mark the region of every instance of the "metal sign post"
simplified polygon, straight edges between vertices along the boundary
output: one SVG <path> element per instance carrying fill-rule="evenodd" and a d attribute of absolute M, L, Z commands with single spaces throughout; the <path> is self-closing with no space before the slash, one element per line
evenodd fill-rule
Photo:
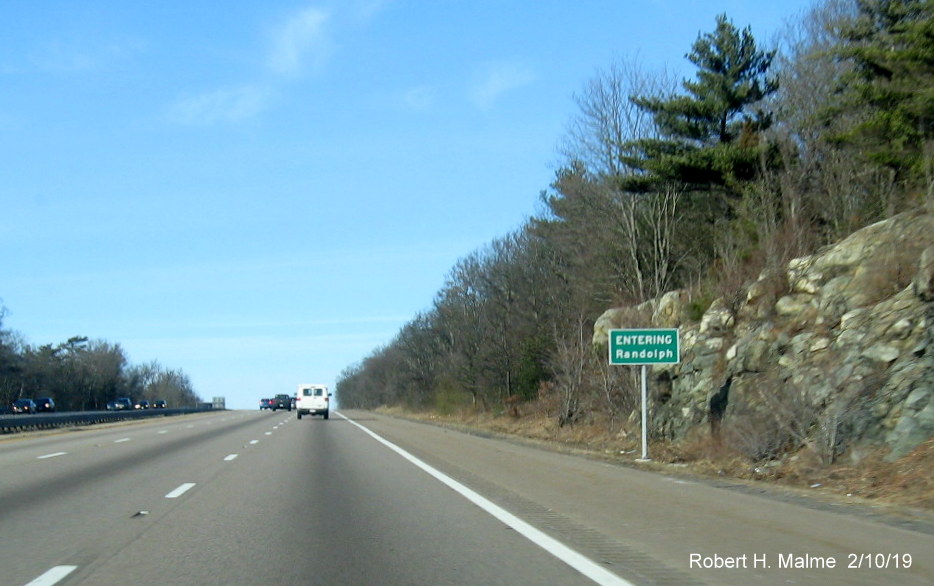
<path fill-rule="evenodd" d="M 642 452 L 641 461 L 649 461 L 647 444 L 648 426 L 648 411 L 647 374 L 648 366 L 654 364 L 677 364 L 680 360 L 679 329 L 615 329 L 609 331 L 609 365 L 641 365 L 642 441 Z"/>
<path fill-rule="evenodd" d="M 641 424 L 642 434 L 641 432 L 642 451 L 641 460 L 646 461 L 650 459 L 648 456 L 647 433 L 648 427 L 648 417 L 647 378 L 647 371 L 648 367 L 642 364 L 641 369 Z"/>

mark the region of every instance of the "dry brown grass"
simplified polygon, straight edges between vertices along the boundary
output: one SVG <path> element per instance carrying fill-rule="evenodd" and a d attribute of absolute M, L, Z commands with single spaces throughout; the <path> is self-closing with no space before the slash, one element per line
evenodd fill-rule
<path fill-rule="evenodd" d="M 880 450 L 868 455 L 856 465 L 840 465 L 828 467 L 824 469 L 813 468 L 809 471 L 812 478 L 822 480 L 831 489 L 866 498 L 879 500 L 928 509 L 934 509 L 934 437 L 918 446 L 915 450 L 895 462 L 890 463 L 883 460 L 885 452 Z"/>
<path fill-rule="evenodd" d="M 738 479 L 797 488 L 808 488 L 825 496 L 864 499 L 934 511 L 934 437 L 922 444 L 909 454 L 893 463 L 884 462 L 885 451 L 880 449 L 862 456 L 857 463 L 848 463 L 846 454 L 834 465 L 824 465 L 818 456 L 805 450 L 776 462 L 754 463 L 738 451 L 711 438 L 706 428 L 698 427 L 680 442 L 650 441 L 649 450 L 652 461 L 647 467 L 670 472 L 676 470 L 701 476 Z M 641 437 L 638 422 L 611 421 L 598 417 L 584 418 L 572 425 L 559 426 L 556 419 L 546 407 L 533 403 L 522 404 L 520 417 L 467 410 L 447 416 L 428 413 L 415 413 L 394 409 L 384 410 L 389 414 L 429 421 L 439 424 L 539 442 L 563 450 L 582 451 L 594 456 L 622 463 L 632 463 L 641 453 Z"/>

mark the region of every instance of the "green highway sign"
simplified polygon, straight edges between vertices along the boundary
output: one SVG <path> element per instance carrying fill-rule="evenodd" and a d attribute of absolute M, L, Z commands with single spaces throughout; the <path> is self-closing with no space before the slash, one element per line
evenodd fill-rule
<path fill-rule="evenodd" d="M 675 364 L 680 362 L 679 329 L 614 329 L 609 331 L 609 364 L 614 365 L 634 365 Z"/>

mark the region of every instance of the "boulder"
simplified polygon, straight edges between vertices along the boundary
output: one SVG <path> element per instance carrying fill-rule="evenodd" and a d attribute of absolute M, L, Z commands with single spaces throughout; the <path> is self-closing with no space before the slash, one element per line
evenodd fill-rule
<path fill-rule="evenodd" d="M 721 424 L 724 428 L 744 417 L 763 417 L 768 406 L 757 398 L 764 387 L 791 398 L 801 411 L 814 419 L 812 444 L 826 437 L 837 437 L 837 444 L 825 448 L 832 458 L 848 448 L 890 447 L 890 458 L 899 458 L 934 434 L 934 215 L 914 211 L 873 224 L 816 253 L 790 261 L 783 272 L 761 276 L 747 289 L 743 306 L 734 314 L 721 299 L 714 301 L 697 323 L 686 320 L 687 292 L 673 291 L 635 307 L 610 309 L 595 324 L 593 342 L 605 346 L 609 329 L 624 327 L 679 327 L 682 355 L 680 364 L 652 368 L 651 388 L 665 388 L 664 399 L 652 404 L 652 426 L 662 436 L 682 439 L 694 426 L 708 423 L 711 400 L 730 373 L 734 384 L 725 401 L 738 401 L 742 408 L 724 407 Z"/>

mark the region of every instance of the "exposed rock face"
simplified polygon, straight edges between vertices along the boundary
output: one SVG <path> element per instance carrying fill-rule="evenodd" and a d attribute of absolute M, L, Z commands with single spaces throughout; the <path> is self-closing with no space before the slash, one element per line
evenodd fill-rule
<path fill-rule="evenodd" d="M 934 434 L 934 215 L 914 211 L 868 226 L 835 245 L 810 256 L 790 261 L 784 275 L 763 275 L 748 288 L 744 303 L 735 313 L 721 300 L 714 301 L 697 324 L 684 321 L 687 300 L 683 292 L 673 292 L 634 308 L 608 310 L 595 325 L 594 344 L 607 344 L 607 330 L 620 327 L 680 327 L 682 354 L 680 364 L 652 367 L 651 388 L 665 387 L 652 405 L 652 433 L 678 439 L 694 426 L 711 422 L 712 399 L 722 411 L 719 427 L 738 429 L 750 437 L 750 455 L 769 457 L 790 441 L 804 443 L 830 461 L 851 448 L 884 445 L 890 448 L 889 459 L 897 459 Z M 733 376 L 726 398 L 721 389 L 728 377 Z"/>

